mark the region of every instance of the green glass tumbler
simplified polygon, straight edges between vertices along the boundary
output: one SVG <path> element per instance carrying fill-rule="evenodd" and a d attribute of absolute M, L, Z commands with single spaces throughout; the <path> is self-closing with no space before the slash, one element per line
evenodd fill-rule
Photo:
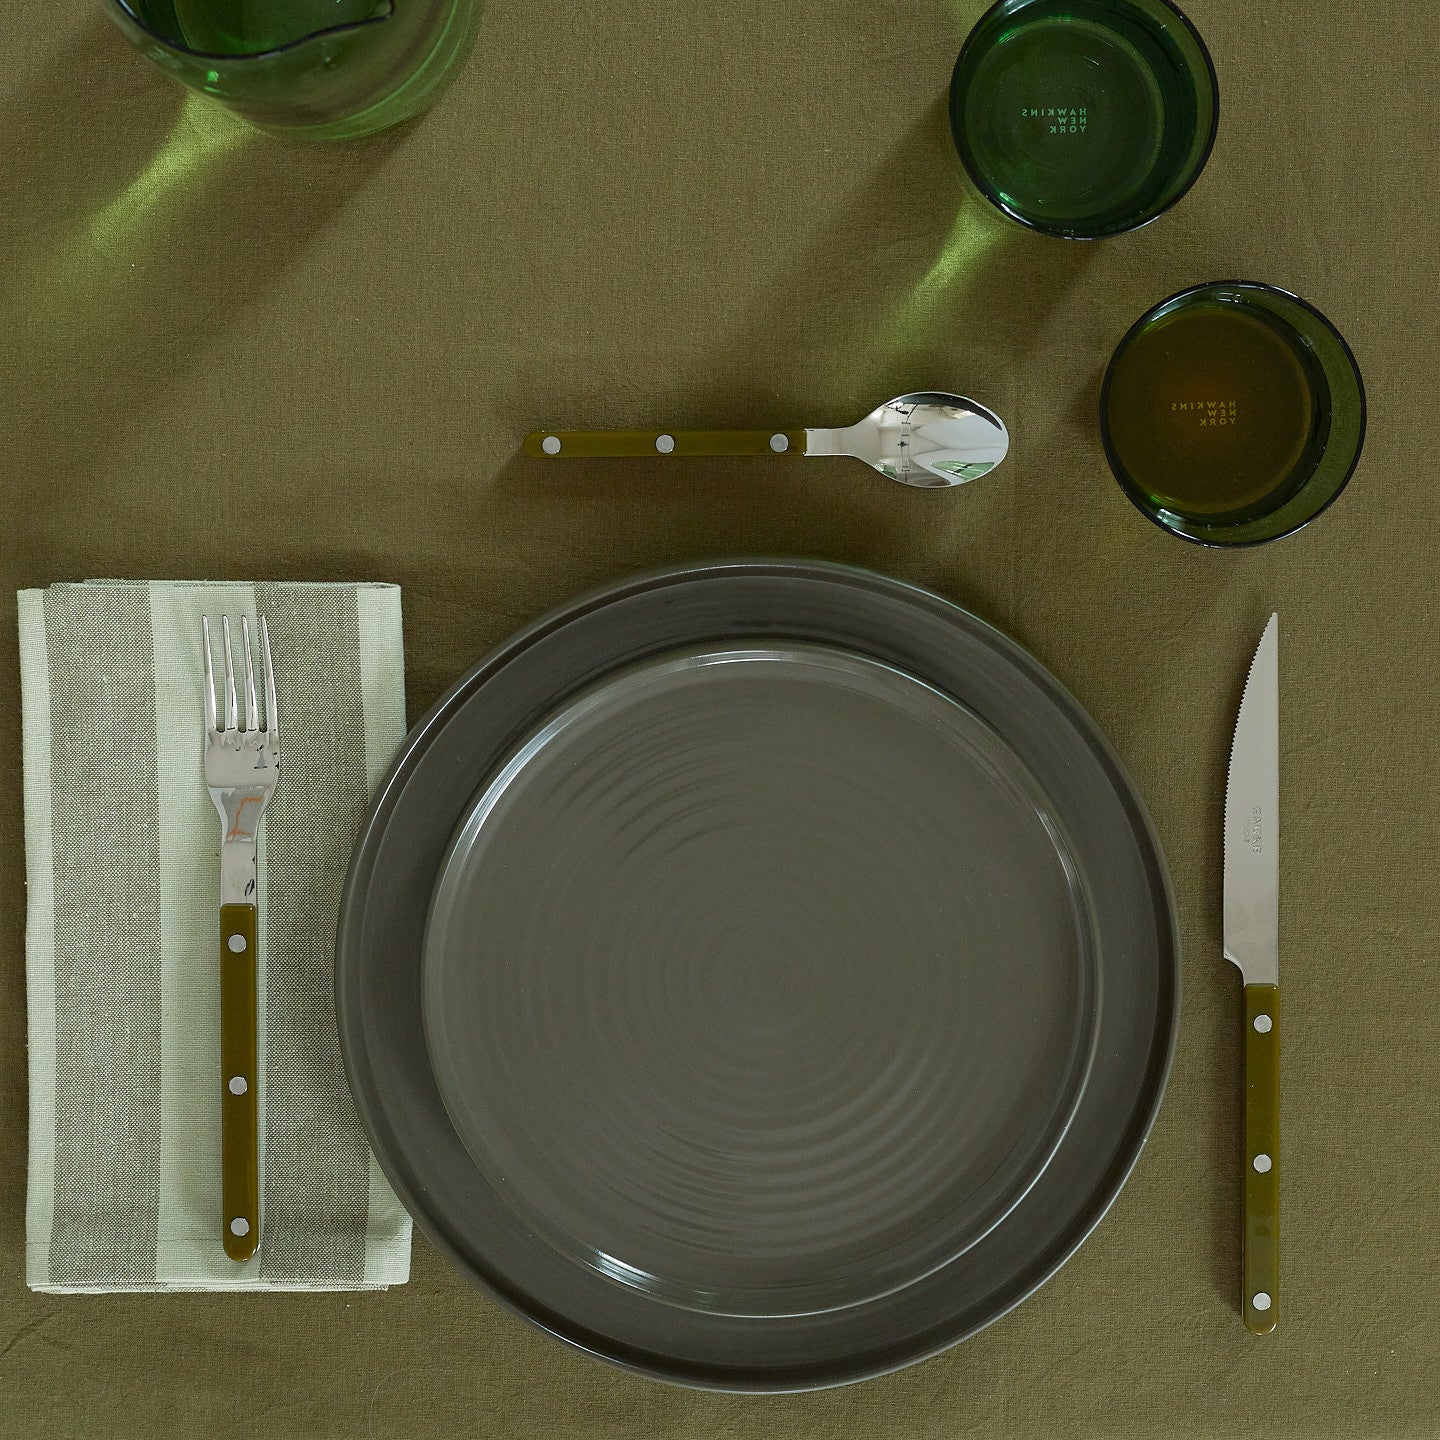
<path fill-rule="evenodd" d="M 192 90 L 211 97 L 261 129 L 311 138 L 342 139 L 367 135 L 410 118 L 429 107 L 452 79 L 471 48 L 481 0 L 106 0 L 108 10 L 132 44 L 165 72 Z"/>
<path fill-rule="evenodd" d="M 1225 281 L 1196 286 L 1173 295 L 1143 315 L 1120 342 L 1107 369 L 1101 395 L 1101 436 L 1108 462 L 1123 490 L 1147 517 L 1171 534 L 1210 547 L 1251 545 L 1293 534 L 1331 504 L 1345 487 L 1359 462 L 1366 426 L 1365 388 L 1354 355 L 1334 325 L 1314 307 L 1291 293 L 1259 282 Z"/>
<path fill-rule="evenodd" d="M 1098 239 L 1141 227 L 1171 206 L 1195 183 L 1212 150 L 1218 124 L 1218 84 L 1209 53 L 1195 28 L 1169 0 L 999 0 L 976 24 L 957 58 L 950 89 L 951 128 L 962 163 L 981 194 L 1010 218 L 1045 234 L 1068 239 Z"/>

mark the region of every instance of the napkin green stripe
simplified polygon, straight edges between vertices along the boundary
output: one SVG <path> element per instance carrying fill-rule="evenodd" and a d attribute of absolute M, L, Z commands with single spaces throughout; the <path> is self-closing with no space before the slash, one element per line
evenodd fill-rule
<path fill-rule="evenodd" d="M 354 588 L 318 590 L 257 584 L 256 606 L 269 623 L 281 696 L 282 776 L 265 815 L 266 872 L 265 893 L 265 1132 L 260 1269 L 263 1278 L 306 1272 L 336 1284 L 358 1285 L 364 1281 L 370 1188 L 370 1156 L 345 1082 L 334 1012 L 334 923 L 349 856 L 369 802 L 363 718 L 358 604 Z"/>
<path fill-rule="evenodd" d="M 52 832 L 55 910 L 67 923 L 56 926 L 54 964 L 56 1029 L 54 1218 L 51 1239 L 50 1280 L 63 1285 L 153 1281 L 160 1180 L 160 891 L 154 666 L 148 596 L 144 591 L 118 592 L 101 607 L 73 587 L 47 591 L 44 607 L 50 678 Z M 103 1207 L 104 1196 L 116 1197 L 113 1213 Z"/>

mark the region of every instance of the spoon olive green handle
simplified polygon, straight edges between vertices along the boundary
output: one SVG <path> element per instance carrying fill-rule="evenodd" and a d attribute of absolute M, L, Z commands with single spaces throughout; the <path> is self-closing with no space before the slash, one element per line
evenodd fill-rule
<path fill-rule="evenodd" d="M 233 1260 L 244 1261 L 254 1256 L 259 1240 L 257 1062 L 257 909 L 251 904 L 221 905 L 220 1004 L 221 1028 L 221 1110 L 223 1237 L 225 1253 Z"/>
<path fill-rule="evenodd" d="M 1279 1315 L 1279 1037 L 1278 986 L 1254 983 L 1245 986 L 1245 1102 L 1244 1135 L 1245 1173 L 1242 1269 L 1243 1281 L 1242 1309 L 1246 1328 L 1257 1335 L 1274 1331 Z"/>
<path fill-rule="evenodd" d="M 525 453 L 538 458 L 697 457 L 804 455 L 806 447 L 806 432 L 802 429 L 785 431 L 749 430 L 688 431 L 628 430 L 585 431 L 534 431 L 525 438 Z"/>

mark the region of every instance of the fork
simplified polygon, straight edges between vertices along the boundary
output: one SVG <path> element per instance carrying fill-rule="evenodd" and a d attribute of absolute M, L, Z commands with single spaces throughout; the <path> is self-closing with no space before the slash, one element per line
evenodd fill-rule
<path fill-rule="evenodd" d="M 241 617 L 241 642 L 244 653 L 244 714 L 239 710 L 229 616 L 222 617 L 224 664 L 224 725 L 219 727 L 208 615 L 202 616 L 205 686 L 204 776 L 223 829 L 220 853 L 221 1105 L 223 1238 L 226 1255 L 243 1262 L 255 1255 L 260 1237 L 257 1075 L 257 836 L 264 808 L 277 783 L 280 756 L 276 693 L 267 622 L 259 618 L 262 678 L 265 700 L 263 726 L 257 703 L 249 621 Z"/>

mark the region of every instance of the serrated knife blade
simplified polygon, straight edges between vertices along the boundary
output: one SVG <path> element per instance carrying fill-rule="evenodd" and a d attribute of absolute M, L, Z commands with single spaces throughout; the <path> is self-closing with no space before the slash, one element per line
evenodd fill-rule
<path fill-rule="evenodd" d="M 1224 830 L 1224 955 L 1242 971 L 1245 998 L 1244 1155 L 1244 1225 L 1242 1249 L 1242 1312 L 1247 1329 L 1256 1334 L 1270 1333 L 1278 1322 L 1279 1166 L 1279 739 L 1278 616 L 1272 614 L 1251 663 L 1234 732 L 1227 783 Z"/>

